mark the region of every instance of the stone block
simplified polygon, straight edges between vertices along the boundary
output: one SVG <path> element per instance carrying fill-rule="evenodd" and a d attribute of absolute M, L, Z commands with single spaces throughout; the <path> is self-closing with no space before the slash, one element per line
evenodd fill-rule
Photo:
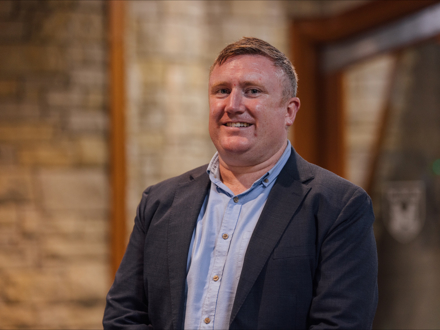
<path fill-rule="evenodd" d="M 13 203 L 8 203 L 6 204 L 0 204 L 0 246 L 6 246 L 11 245 L 16 243 L 19 237 L 18 224 L 18 219 L 16 207 Z"/>
<path fill-rule="evenodd" d="M 127 130 L 129 134 L 138 134 L 143 131 L 147 129 L 149 133 L 162 133 L 166 124 L 166 114 L 164 110 L 160 108 L 162 106 L 154 101 L 150 102 L 147 99 L 144 103 L 138 106 L 141 111 L 137 116 L 132 115 L 131 119 L 138 119 L 128 123 Z"/>
<path fill-rule="evenodd" d="M 174 1 L 172 2 L 166 1 L 161 3 L 163 12 L 167 17 L 172 16 L 186 17 L 192 20 L 197 19 L 203 19 L 206 11 L 206 5 L 204 1 Z"/>
<path fill-rule="evenodd" d="M 17 96 L 18 90 L 18 81 L 15 79 L 10 79 L 6 80 L 2 79 L 1 81 L 0 79 L 0 98 L 11 98 Z M 3 111 L 3 106 L 2 108 L 2 113 Z M 0 29 L 1 31 L 1 27 L 0 25 Z"/>
<path fill-rule="evenodd" d="M 84 13 L 76 12 L 72 14 L 69 24 L 69 33 L 70 37 L 79 40 L 97 41 L 101 41 L 105 37 L 104 30 L 104 19 L 103 15 L 96 14 L 92 13 Z"/>
<path fill-rule="evenodd" d="M 83 105 L 84 97 L 84 93 L 78 89 L 71 89 L 73 90 L 56 91 L 52 91 L 48 92 L 47 97 L 47 102 L 49 106 L 54 107 L 65 107 L 70 108 L 75 107 L 79 107 Z"/>
<path fill-rule="evenodd" d="M 231 1 L 230 4 L 231 15 L 242 18 L 243 17 L 247 17 L 252 16 L 250 17 L 266 18 L 267 14 L 268 7 L 268 1 L 254 1 L 251 3 L 247 1 Z M 278 2 L 276 1 L 270 1 L 271 5 L 273 5 L 272 2 Z"/>
<path fill-rule="evenodd" d="M 104 72 L 108 68 L 104 65 L 107 64 L 108 59 L 108 55 L 106 46 L 107 45 L 98 43 L 94 43 L 89 45 L 84 49 L 83 50 L 83 56 L 84 64 L 87 65 L 101 65 Z"/>
<path fill-rule="evenodd" d="M 323 14 L 323 7 L 322 3 L 325 1 L 289 1 L 285 4 L 287 5 L 287 10 L 292 18 L 297 19 L 312 18 L 320 16 Z M 346 2 L 351 2 L 350 0 Z"/>
<path fill-rule="evenodd" d="M 224 41 L 225 44 L 230 44 L 228 43 L 234 42 L 240 39 L 244 36 L 248 36 L 253 35 L 253 31 L 255 27 L 254 25 L 250 24 L 248 20 L 244 19 L 237 20 L 235 17 L 230 16 L 225 18 L 225 22 L 221 26 L 217 27 L 219 33 Z M 219 47 L 218 51 L 220 51 L 224 46 L 224 44 Z"/>
<path fill-rule="evenodd" d="M 39 105 L 34 102 L 14 102 L 8 101 L 0 103 L 1 110 L 0 113 L 0 118 L 2 122 L 10 119 L 15 120 L 25 121 L 36 120 L 40 117 L 40 109 Z M 36 101 L 39 96 L 38 93 L 35 96 Z"/>
<path fill-rule="evenodd" d="M 44 74 L 34 73 L 28 73 L 19 81 L 23 84 L 25 92 L 30 91 L 35 91 L 39 92 L 47 90 L 65 90 L 70 84 L 70 78 L 69 73 L 64 71 L 64 72 Z"/>
<path fill-rule="evenodd" d="M 49 40 L 52 42 L 60 42 L 68 40 L 70 36 L 69 26 L 72 19 L 72 12 L 63 10 L 54 10 L 49 14 L 45 16 L 43 20 L 41 20 L 41 27 L 38 32 L 39 37 L 45 40 Z"/>
<path fill-rule="evenodd" d="M 53 137 L 54 129 L 52 125 L 46 123 L 32 122 L 15 122 L 7 123 L 3 121 L 0 124 L 0 141 L 8 142 L 19 141 L 42 141 L 51 139 Z"/>
<path fill-rule="evenodd" d="M 166 68 L 166 63 L 162 59 L 158 58 L 147 59 L 140 62 L 138 66 L 138 70 L 140 70 L 141 75 L 142 83 L 146 85 L 155 85 L 155 86 L 163 84 L 165 80 Z"/>
<path fill-rule="evenodd" d="M 104 260 L 108 255 L 108 247 L 107 240 L 100 240 L 99 237 L 88 239 L 70 238 L 56 236 L 49 236 L 45 237 L 41 244 L 42 260 L 44 266 L 51 267 L 62 264 L 67 264 L 74 262 L 88 260 Z"/>
<path fill-rule="evenodd" d="M 109 188 L 107 174 L 106 170 L 102 169 L 54 169 L 50 170 L 40 170 L 37 175 L 38 180 L 41 190 L 42 205 L 45 210 L 107 210 L 108 206 L 108 194 Z"/>
<path fill-rule="evenodd" d="M 138 18 L 142 18 L 147 21 L 153 19 L 157 18 L 160 14 L 163 3 L 156 1 L 131 1 L 127 3 L 127 10 L 130 16 Z"/>
<path fill-rule="evenodd" d="M 38 317 L 36 307 L 30 304 L 11 303 L 7 303 L 1 300 L 0 301 L 0 329 L 30 329 L 35 328 Z M 0 5 L 4 1 L 0 1 Z"/>
<path fill-rule="evenodd" d="M 30 201 L 34 199 L 32 176 L 30 170 L 26 170 L 22 169 L 4 167 L 0 169 L 0 202 L 23 202 Z"/>
<path fill-rule="evenodd" d="M 84 12 L 97 14 L 101 15 L 105 15 L 106 6 L 107 4 L 105 0 L 96 0 L 92 1 L 84 1 L 76 2 L 76 11 L 80 11 Z"/>
<path fill-rule="evenodd" d="M 103 133 L 108 131 L 108 114 L 104 112 L 93 111 L 89 111 L 73 110 L 69 115 L 67 121 L 67 126 L 68 130 L 77 133 L 91 133 L 98 134 Z"/>
<path fill-rule="evenodd" d="M 78 160 L 77 151 L 75 147 L 75 144 L 67 140 L 60 140 L 58 141 L 52 141 L 35 144 L 36 143 L 31 143 L 24 145 L 18 149 L 17 156 L 19 164 L 26 166 L 65 166 L 74 165 Z"/>
<path fill-rule="evenodd" d="M 0 167 L 3 166 L 8 166 L 15 165 L 16 163 L 16 152 L 15 147 L 11 145 L 5 144 L 4 145 L 0 144 Z"/>
<path fill-rule="evenodd" d="M 1 284 L 1 283 L 3 277 L 2 270 L 19 269 L 33 269 L 37 268 L 40 264 L 40 251 L 39 247 L 36 242 L 27 241 L 20 237 L 20 240 L 14 244 L 2 245 L 0 249 L 0 288 L 5 286 Z"/>
<path fill-rule="evenodd" d="M 62 71 L 66 68 L 65 55 L 60 47 L 37 45 L 0 45 L 0 54 L 2 54 L 2 61 L 0 61 L 0 71 L 4 73 L 20 74 L 18 73 L 26 74 L 33 73 L 56 72 Z"/>
<path fill-rule="evenodd" d="M 225 2 L 221 0 L 211 0 L 206 3 L 207 16 L 211 18 L 212 19 L 223 16 L 223 15 L 230 14 L 230 4 L 229 2 Z"/>
<path fill-rule="evenodd" d="M 57 303 L 52 303 L 40 304 L 37 308 L 37 317 L 35 327 L 39 329 L 81 329 L 83 328 L 77 325 L 83 323 L 79 320 L 75 320 L 75 318 L 72 314 L 72 310 L 76 305 L 68 301 L 64 301 Z"/>
<path fill-rule="evenodd" d="M 77 303 L 68 302 L 38 306 L 38 312 L 36 322 L 38 329 L 102 329 L 102 318 L 105 306 L 105 300 L 103 299 L 99 303 L 84 305 Z"/>
<path fill-rule="evenodd" d="M 108 152 L 109 146 L 107 140 L 102 136 L 92 135 L 90 136 L 81 136 L 78 140 L 79 162 L 83 165 L 104 165 L 108 164 Z"/>
<path fill-rule="evenodd" d="M 13 303 L 23 302 L 36 303 L 56 302 L 65 300 L 68 296 L 69 292 L 66 282 L 64 270 L 48 269 L 44 270 L 28 269 L 10 269 L 3 272 L 5 286 L 3 287 L 2 291 L 5 301 Z"/>
<path fill-rule="evenodd" d="M 38 234 L 43 230 L 44 226 L 42 226 L 42 218 L 44 217 L 42 213 L 36 206 L 31 204 L 21 205 L 18 208 L 18 212 L 20 220 L 20 228 L 23 235 L 27 238 L 33 238 L 38 237 Z"/>
<path fill-rule="evenodd" d="M 83 48 L 81 44 L 77 44 L 76 42 L 71 42 L 66 48 L 66 59 L 69 64 L 73 67 L 80 67 L 83 65 L 85 56 L 84 53 L 85 49 Z"/>
<path fill-rule="evenodd" d="M 138 143 L 141 150 L 158 150 L 162 149 L 165 145 L 165 136 L 162 134 L 151 134 L 146 133 L 138 135 L 136 143 L 137 142 Z"/>
<path fill-rule="evenodd" d="M 87 304 L 94 304 L 94 303 L 102 300 L 105 296 L 108 290 L 108 283 L 106 280 L 109 274 L 108 266 L 104 260 L 99 261 L 71 263 L 66 269 L 66 277 L 67 285 L 70 291 L 69 296 L 72 301 L 78 301 Z"/>
<path fill-rule="evenodd" d="M 12 227 L 16 226 L 18 221 L 17 212 L 17 208 L 15 204 L 13 203 L 4 203 L 0 204 L 0 228 Z"/>
<path fill-rule="evenodd" d="M 77 69 L 71 72 L 71 82 L 76 85 L 84 86 L 88 88 L 97 88 L 98 90 L 102 90 L 102 88 L 105 84 L 107 80 L 107 76 L 106 71 L 98 67 L 99 68 L 93 67 L 85 68 Z"/>
<path fill-rule="evenodd" d="M 185 20 L 175 18 L 177 19 L 168 19 L 161 24 L 161 28 L 163 35 L 163 39 L 161 43 L 161 49 L 166 55 L 176 59 L 176 60 L 191 59 L 195 56 L 203 56 L 206 50 L 204 46 L 206 34 L 204 32 L 204 26 L 195 22 L 191 22 L 190 24 Z"/>
<path fill-rule="evenodd" d="M 93 89 L 88 91 L 85 97 L 84 103 L 84 107 L 88 109 L 104 109 L 107 103 L 107 97 L 108 97 L 107 93 L 104 92 L 107 91 L 103 88 L 99 89 Z"/>
<path fill-rule="evenodd" d="M 104 73 L 107 69 L 106 64 L 108 59 L 108 55 L 106 46 L 104 43 L 94 42 L 78 42 L 77 40 L 73 40 L 66 48 L 66 57 L 70 67 L 76 70 L 83 70 L 84 67 L 93 67 L 95 70 L 100 68 Z"/>
<path fill-rule="evenodd" d="M 41 226 L 40 231 L 45 237 L 54 236 L 62 238 L 71 239 L 82 240 L 86 241 L 92 239 L 96 239 L 100 241 L 105 241 L 108 236 L 108 232 L 109 228 L 108 223 L 108 213 L 104 211 L 52 211 L 45 214 L 44 221 L 44 226 Z"/>

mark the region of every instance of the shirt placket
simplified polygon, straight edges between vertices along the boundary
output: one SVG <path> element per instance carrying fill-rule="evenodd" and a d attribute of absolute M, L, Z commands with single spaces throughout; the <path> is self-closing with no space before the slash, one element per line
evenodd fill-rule
<path fill-rule="evenodd" d="M 240 202 L 239 197 L 235 196 L 228 203 L 219 232 L 217 234 L 217 238 L 214 253 L 213 265 L 209 275 L 209 283 L 205 300 L 202 311 L 201 329 L 213 329 L 214 327 L 216 306 L 224 268 L 231 243 L 240 213 L 242 204 Z"/>

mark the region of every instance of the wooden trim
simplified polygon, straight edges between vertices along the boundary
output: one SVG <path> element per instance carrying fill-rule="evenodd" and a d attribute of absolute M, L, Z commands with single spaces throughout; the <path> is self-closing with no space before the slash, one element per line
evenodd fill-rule
<path fill-rule="evenodd" d="M 126 154 L 125 147 L 126 143 L 125 126 L 125 81 L 124 58 L 124 41 L 125 1 L 112 0 L 108 2 L 109 22 L 109 42 L 110 64 L 109 70 L 110 76 L 110 86 L 109 90 L 110 108 L 110 166 L 111 196 L 110 200 L 111 210 L 110 237 L 110 254 L 111 276 L 113 278 L 118 268 L 126 247 L 126 225 L 125 221 L 126 209 Z"/>
<path fill-rule="evenodd" d="M 320 123 L 322 151 L 320 152 L 321 156 L 321 162 L 329 170 L 343 177 L 346 177 L 346 152 L 347 148 L 346 137 L 346 119 L 345 112 L 344 95 L 343 72 L 339 71 L 321 77 L 322 81 L 323 105 L 320 117 L 321 119 Z"/>
<path fill-rule="evenodd" d="M 350 11 L 330 17 L 310 20 L 295 20 L 292 25 L 291 34 L 292 46 L 291 51 L 293 63 L 298 73 L 299 79 L 299 86 L 298 95 L 302 104 L 292 131 L 292 138 L 295 149 L 307 160 L 328 169 L 341 176 L 345 176 L 345 134 L 343 100 L 343 93 L 341 71 L 325 74 L 321 69 L 322 49 L 330 43 L 337 42 L 398 19 L 439 2 L 440 0 L 389 0 L 385 1 L 378 0 L 369 2 Z"/>
<path fill-rule="evenodd" d="M 298 85 L 298 96 L 301 101 L 301 106 L 296 118 L 292 132 L 292 142 L 297 152 L 308 161 L 316 164 L 320 163 L 319 158 L 319 149 L 317 146 L 320 140 L 320 134 L 318 124 L 319 110 L 319 99 L 315 97 L 319 92 L 317 84 L 319 78 L 317 69 L 318 67 L 317 50 L 314 44 L 307 37 L 302 34 L 293 26 L 292 31 L 292 62 L 295 67 L 299 78 Z"/>
<path fill-rule="evenodd" d="M 318 43 L 304 35 L 296 29 L 294 24 L 292 30 L 292 60 L 299 77 L 299 83 L 298 96 L 301 100 L 301 107 L 294 124 L 292 136 L 293 144 L 297 152 L 308 161 L 323 167 L 341 176 L 345 176 L 345 155 L 346 151 L 345 134 L 345 119 L 343 103 L 343 88 L 341 71 L 330 74 L 325 74 L 319 70 L 320 49 Z"/>
<path fill-rule="evenodd" d="M 398 19 L 439 2 L 439 0 L 375 0 L 348 11 L 330 17 L 308 20 L 303 20 L 296 23 L 297 28 L 301 30 L 301 33 L 317 42 L 334 42 L 371 29 Z"/>

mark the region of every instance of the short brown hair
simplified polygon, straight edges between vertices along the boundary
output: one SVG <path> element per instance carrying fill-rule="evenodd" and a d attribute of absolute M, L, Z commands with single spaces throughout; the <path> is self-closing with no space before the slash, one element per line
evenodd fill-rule
<path fill-rule="evenodd" d="M 243 38 L 225 47 L 220 53 L 214 63 L 211 67 L 210 74 L 216 65 L 221 65 L 228 59 L 235 56 L 244 55 L 259 55 L 267 57 L 273 62 L 274 66 L 280 68 L 285 74 L 287 79 L 283 93 L 284 98 L 295 97 L 297 92 L 297 83 L 298 79 L 294 67 L 286 55 L 270 44 L 260 39 L 252 37 L 243 37 Z"/>

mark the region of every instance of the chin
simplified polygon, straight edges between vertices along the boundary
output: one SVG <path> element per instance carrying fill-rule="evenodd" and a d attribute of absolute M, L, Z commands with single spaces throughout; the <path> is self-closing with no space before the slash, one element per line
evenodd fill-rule
<path fill-rule="evenodd" d="M 248 151 L 252 146 L 251 140 L 250 142 L 248 138 L 238 137 L 232 137 L 224 139 L 220 139 L 216 145 L 217 149 L 222 149 L 227 152 L 237 153 L 244 152 Z"/>
<path fill-rule="evenodd" d="M 234 154 L 236 155 L 245 153 L 250 150 L 250 146 L 246 144 L 229 143 L 227 144 L 221 144 L 217 150 L 221 150 L 225 153 Z"/>

